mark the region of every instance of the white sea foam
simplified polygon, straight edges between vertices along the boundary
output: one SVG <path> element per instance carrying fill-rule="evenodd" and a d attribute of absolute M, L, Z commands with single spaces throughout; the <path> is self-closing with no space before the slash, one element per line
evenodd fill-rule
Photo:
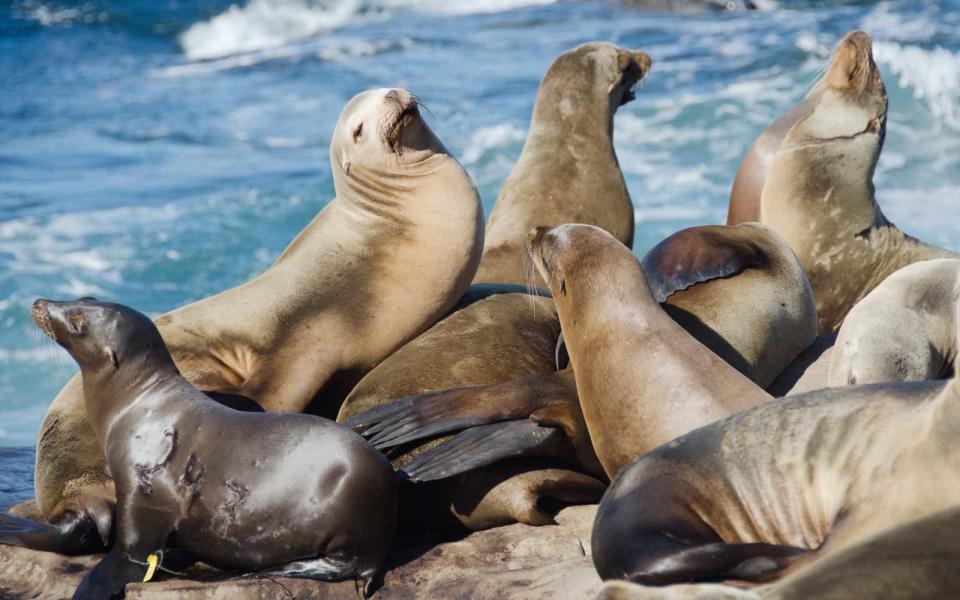
<path fill-rule="evenodd" d="M 522 142 L 525 138 L 525 132 L 510 124 L 505 123 L 481 128 L 474 132 L 463 151 L 461 157 L 462 162 L 466 165 L 472 165 L 478 163 L 491 152 L 498 152 L 508 146 Z"/>
<path fill-rule="evenodd" d="M 355 16 L 361 7 L 360 0 L 348 0 L 321 2 L 310 2 L 306 0 L 252 0 L 244 6 L 233 5 L 224 12 L 207 21 L 196 23 L 182 34 L 180 41 L 186 55 L 193 60 L 217 58 L 235 54 L 279 47 L 287 44 L 345 24 Z"/>
<path fill-rule="evenodd" d="M 67 352 L 60 347 L 52 344 L 52 343 L 32 348 L 10 349 L 0 348 L 0 363 L 16 363 L 55 364 L 58 359 L 65 364 L 72 359 Z"/>
<path fill-rule="evenodd" d="M 50 274 L 68 271 L 75 274 L 57 289 L 71 295 L 90 295 L 105 294 L 102 289 L 84 280 L 85 276 L 115 283 L 121 282 L 120 270 L 133 258 L 134 249 L 121 241 L 116 241 L 108 248 L 92 248 L 91 236 L 116 234 L 117 240 L 122 240 L 134 223 L 154 223 L 175 220 L 182 211 L 173 205 L 158 207 L 123 207 L 57 215 L 47 220 L 39 220 L 32 216 L 0 223 L 0 253 L 8 255 L 10 260 L 4 260 L 4 268 L 10 273 Z"/>
<path fill-rule="evenodd" d="M 243 6 L 233 5 L 224 12 L 209 20 L 194 24 L 181 35 L 180 43 L 188 59 L 193 60 L 216 59 L 234 55 L 279 48 L 357 21 L 384 17 L 392 12 L 410 9 L 441 14 L 466 14 L 504 11 L 528 5 L 550 4 L 556 0 L 367 0 L 251 0 Z"/>
<path fill-rule="evenodd" d="M 911 45 L 903 45 L 893 42 L 874 42 L 874 58 L 880 64 L 886 66 L 897 79 L 897 83 L 902 87 L 910 89 L 915 98 L 925 103 L 934 117 L 940 122 L 956 129 L 960 128 L 960 109 L 957 104 L 960 97 L 960 55 L 940 47 L 929 50 Z"/>
<path fill-rule="evenodd" d="M 302 42 L 298 44 L 270 48 L 198 62 L 194 61 L 153 70 L 149 74 L 158 78 L 168 78 L 203 75 L 223 71 L 246 68 L 273 61 L 281 61 L 296 62 L 312 55 L 326 61 L 340 61 L 352 58 L 376 55 L 393 49 L 410 47 L 415 42 L 409 38 L 402 38 L 395 40 L 383 40 L 345 39 L 341 38 L 336 40 L 322 40 L 319 44 Z"/>

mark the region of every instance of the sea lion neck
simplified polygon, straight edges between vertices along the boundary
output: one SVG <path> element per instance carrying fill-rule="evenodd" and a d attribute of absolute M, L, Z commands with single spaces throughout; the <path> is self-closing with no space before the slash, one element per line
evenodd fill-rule
<path fill-rule="evenodd" d="M 335 173 L 336 201 L 354 211 L 375 221 L 386 220 L 401 224 L 407 221 L 407 213 L 415 211 L 432 189 L 438 186 L 437 178 L 444 178 L 458 175 L 447 173 L 455 160 L 444 154 L 431 154 L 424 159 L 412 164 L 399 163 L 392 157 L 387 157 L 383 164 L 365 165 L 353 164 L 347 173 Z"/>
<path fill-rule="evenodd" d="M 570 77 L 553 76 L 548 72 L 538 90 L 529 131 L 529 140 L 567 138 L 574 136 L 588 136 L 591 141 L 591 150 L 595 152 L 598 143 L 603 144 L 599 151 L 609 147 L 612 151 L 613 121 L 619 102 L 612 99 L 609 93 L 596 82 L 589 85 L 582 82 L 570 81 Z"/>
<path fill-rule="evenodd" d="M 84 403 L 92 424 L 100 440 L 104 442 L 109 434 L 110 426 L 136 402 L 152 402 L 155 394 L 149 394 L 150 390 L 163 389 L 185 383 L 165 347 L 153 348 L 127 356 L 122 356 L 119 365 L 115 368 L 111 365 L 81 365 L 81 376 L 84 392 Z"/>

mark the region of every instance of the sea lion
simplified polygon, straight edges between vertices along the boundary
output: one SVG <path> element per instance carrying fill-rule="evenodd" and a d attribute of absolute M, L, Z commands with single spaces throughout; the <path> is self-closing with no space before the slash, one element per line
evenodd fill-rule
<path fill-rule="evenodd" d="M 302 411 L 313 399 L 320 415 L 335 415 L 345 391 L 364 373 L 446 313 L 466 291 L 478 265 L 483 240 L 481 204 L 472 180 L 421 118 L 415 98 L 402 89 L 381 89 L 358 94 L 344 107 L 332 138 L 330 155 L 336 195 L 266 272 L 246 283 L 158 318 L 158 327 L 184 377 L 204 391 L 225 392 L 251 398 L 269 411 Z M 102 451 L 84 413 L 80 377 L 73 378 L 52 403 L 39 433 L 36 468 L 36 495 L 42 514 L 68 531 L 87 531 L 95 525 L 102 538 L 109 539 L 114 486 L 104 472 Z M 70 553 L 79 534 L 48 539 L 46 548 Z"/>
<path fill-rule="evenodd" d="M 830 388 L 771 402 L 698 429 L 648 453 L 624 470 L 606 493 L 597 513 L 591 544 L 594 561 L 601 577 L 661 585 L 685 581 L 732 579 L 762 581 L 776 577 L 790 564 L 838 551 L 888 527 L 960 504 L 956 470 L 960 456 L 954 449 L 958 427 L 957 410 L 960 399 L 960 382 L 956 377 L 948 382 L 903 382 Z"/>
<path fill-rule="evenodd" d="M 890 274 L 908 264 L 922 260 L 958 256 L 952 252 L 923 243 L 903 233 L 886 219 L 875 199 L 872 179 L 885 135 L 887 96 L 880 73 L 873 60 L 871 39 L 866 33 L 856 31 L 848 33 L 838 45 L 826 73 L 815 85 L 809 97 L 783 119 L 796 119 L 786 132 L 767 171 L 760 202 L 760 221 L 771 226 L 789 242 L 807 273 L 816 298 L 820 333 L 835 332 L 848 311 Z"/>
<path fill-rule="evenodd" d="M 709 349 L 757 383 L 764 386 L 814 339 L 816 328 L 815 301 L 802 269 L 786 242 L 765 225 L 747 224 L 738 227 L 710 226 L 689 228 L 669 237 L 652 249 L 641 262 L 645 278 L 667 314 Z M 593 450 L 580 407 L 574 373 L 569 369 L 526 376 L 515 380 L 422 393 L 373 408 L 346 421 L 383 451 L 439 434 L 471 428 L 408 462 L 397 465 L 411 481 L 430 481 L 453 476 L 508 457 L 537 455 L 561 458 L 578 464 L 584 471 L 600 478 L 605 476 Z M 451 357 L 462 345 L 462 336 L 452 336 L 439 356 L 407 364 L 407 378 L 415 375 L 420 364 L 434 365 Z M 367 378 L 378 378 L 379 366 Z M 396 378 L 380 375 L 379 379 L 390 382 Z M 485 360 L 475 365 L 483 371 Z M 391 398 L 380 395 L 380 404 Z"/>
<path fill-rule="evenodd" d="M 613 141 L 613 118 L 618 107 L 634 99 L 634 88 L 650 69 L 652 59 L 643 52 L 628 50 L 603 42 L 590 42 L 564 52 L 551 65 L 539 86 L 528 135 L 519 159 L 503 186 L 488 220 L 483 255 L 475 281 L 525 283 L 523 252 L 527 232 L 534 226 L 551 226 L 569 222 L 590 223 L 606 229 L 627 246 L 632 246 L 634 233 L 634 209 L 616 157 Z"/>
<path fill-rule="evenodd" d="M 257 571 L 327 580 L 362 577 L 367 597 L 390 549 L 396 522 L 396 479 L 387 461 L 356 434 L 321 417 L 301 414 L 270 414 L 235 411 L 212 401 L 180 375 L 156 326 L 148 317 L 124 306 L 88 300 L 57 302 L 40 299 L 32 307 L 36 324 L 78 362 L 81 370 L 86 408 L 116 487 L 116 541 L 107 556 L 84 578 L 74 597 L 105 598 L 120 594 L 128 582 L 149 580 L 153 572 L 148 557 L 161 560 L 169 538 L 212 566 L 248 572 Z"/>
<path fill-rule="evenodd" d="M 630 250 L 602 229 L 590 225 L 572 224 L 551 228 L 540 227 L 532 231 L 527 245 L 533 261 L 554 297 L 572 367 L 575 373 L 579 399 L 591 442 L 607 475 L 612 477 L 635 458 L 664 441 L 721 417 L 771 399 L 765 392 L 694 339 L 663 311 L 648 285 L 640 264 Z"/>
<path fill-rule="evenodd" d="M 960 279 L 960 259 L 937 259 L 909 265 L 892 274 L 855 305 L 844 321 L 838 334 L 836 348 L 830 361 L 828 382 L 830 386 L 876 383 L 892 381 L 920 381 L 950 377 L 957 352 L 957 308 L 960 303 L 957 284 Z"/>

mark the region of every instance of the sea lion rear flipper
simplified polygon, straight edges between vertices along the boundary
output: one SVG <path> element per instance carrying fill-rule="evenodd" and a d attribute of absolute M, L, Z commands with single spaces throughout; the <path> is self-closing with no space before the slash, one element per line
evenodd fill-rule
<path fill-rule="evenodd" d="M 70 511 L 58 523 L 52 524 L 43 523 L 0 512 L 0 544 L 18 546 L 41 551 L 55 552 L 68 555 L 90 554 L 103 551 L 105 546 L 94 520 L 85 514 L 78 515 Z"/>
<path fill-rule="evenodd" d="M 709 543 L 693 545 L 659 532 L 644 540 L 645 551 L 635 556 L 634 567 L 626 576 L 632 581 L 648 585 L 665 585 L 690 581 L 699 581 L 733 579 L 758 582 L 770 580 L 797 559 L 809 555 L 810 551 L 802 548 L 764 543 Z"/>
<path fill-rule="evenodd" d="M 421 455 L 402 468 L 401 472 L 410 481 L 423 482 L 446 478 L 473 470 L 507 458 L 523 456 L 558 456 L 569 457 L 571 453 L 565 433 L 561 429 L 543 426 L 530 420 L 521 420 L 498 423 L 471 428 L 461 433 Z"/>
<path fill-rule="evenodd" d="M 765 252 L 750 238 L 752 230 L 740 227 L 734 228 L 719 226 L 703 226 L 682 230 L 664 239 L 645 255 L 641 263 L 647 282 L 656 300 L 662 303 L 674 293 L 701 282 L 732 276 L 748 268 L 761 266 L 766 259 Z"/>
<path fill-rule="evenodd" d="M 345 425 L 357 431 L 378 449 L 383 450 L 413 441 L 477 426 L 517 419 L 525 419 L 546 403 L 558 399 L 576 398 L 576 388 L 572 372 L 560 371 L 524 377 L 500 383 L 457 388 L 421 394 L 398 400 L 366 411 L 347 420 Z"/>

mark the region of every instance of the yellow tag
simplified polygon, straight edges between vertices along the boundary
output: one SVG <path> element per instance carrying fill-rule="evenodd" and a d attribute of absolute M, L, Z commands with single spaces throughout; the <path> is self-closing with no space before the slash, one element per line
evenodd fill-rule
<path fill-rule="evenodd" d="M 144 574 L 143 582 L 147 582 L 151 580 L 155 573 L 159 560 L 159 556 L 156 554 L 151 554 L 147 557 L 148 569 L 145 575 Z"/>

